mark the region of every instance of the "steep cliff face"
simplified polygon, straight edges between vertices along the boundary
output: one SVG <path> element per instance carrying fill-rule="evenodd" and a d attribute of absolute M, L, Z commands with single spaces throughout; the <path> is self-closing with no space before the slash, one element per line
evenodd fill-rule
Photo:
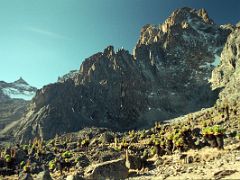
<path fill-rule="evenodd" d="M 240 29 L 238 26 L 229 36 L 227 41 L 224 47 L 223 51 L 221 55 L 221 64 L 213 71 L 212 76 L 211 82 L 212 82 L 213 89 L 220 88 L 224 89 L 220 92 L 218 103 L 217 105 L 221 106 L 225 106 L 228 105 L 230 109 L 235 109 L 240 107 L 240 103 L 239 105 L 240 99 Z"/>
<path fill-rule="evenodd" d="M 116 54 L 110 45 L 103 53 L 99 53 L 85 60 L 80 69 L 79 74 L 72 79 L 67 79 L 62 82 L 49 85 L 38 91 L 31 104 L 29 111 L 23 119 L 20 127 L 18 130 L 16 135 L 26 139 L 30 138 L 34 135 L 39 135 L 47 139 L 63 132 L 76 131 L 87 126 L 99 126 L 108 127 L 117 130 L 125 130 L 129 128 L 134 128 L 143 125 L 138 118 L 140 114 L 147 109 L 147 98 L 145 92 L 147 88 L 147 82 L 141 75 L 139 68 L 131 55 L 126 50 L 119 50 Z"/>
<path fill-rule="evenodd" d="M 149 25 L 144 26 L 141 31 L 141 35 L 132 55 L 127 51 L 123 49 L 115 51 L 112 46 L 107 47 L 103 52 L 100 52 L 86 59 L 82 64 L 79 71 L 75 71 L 59 79 L 59 82 L 48 85 L 37 91 L 36 95 L 32 101 L 29 110 L 22 119 L 21 124 L 13 134 L 21 141 L 25 141 L 35 136 L 40 136 L 47 139 L 64 132 L 76 131 L 87 126 L 100 126 L 107 127 L 117 130 L 124 130 L 149 126 L 153 121 L 168 119 L 207 107 L 212 106 L 217 98 L 218 93 L 211 90 L 208 80 L 214 67 L 220 63 L 219 56 L 222 50 L 224 44 L 231 29 L 216 25 L 208 16 L 204 9 L 196 10 L 188 8 L 177 9 L 163 24 L 157 26 Z"/>

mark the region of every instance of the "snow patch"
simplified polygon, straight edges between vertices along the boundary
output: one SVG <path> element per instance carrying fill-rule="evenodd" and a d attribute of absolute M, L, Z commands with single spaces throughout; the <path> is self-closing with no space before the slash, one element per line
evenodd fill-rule
<path fill-rule="evenodd" d="M 4 88 L 2 89 L 3 93 L 13 99 L 19 99 L 30 100 L 35 96 L 35 92 L 33 91 L 26 91 L 28 90 L 19 91 L 19 90 L 15 88 L 10 87 L 8 88 Z"/>
<path fill-rule="evenodd" d="M 220 61 L 220 56 L 219 56 L 216 54 L 214 54 L 214 61 L 211 63 L 207 63 L 206 66 L 211 67 L 212 66 L 216 67 L 220 64 L 221 60 Z"/>
<path fill-rule="evenodd" d="M 17 86 L 16 87 L 27 90 L 31 90 L 33 88 L 31 86 L 24 84 L 19 84 L 17 83 L 13 85 Z"/>
<path fill-rule="evenodd" d="M 214 58 L 215 58 L 213 63 L 211 64 L 216 67 L 217 66 L 220 64 L 221 60 L 220 59 L 220 55 L 219 57 L 216 53 L 214 56 Z"/>

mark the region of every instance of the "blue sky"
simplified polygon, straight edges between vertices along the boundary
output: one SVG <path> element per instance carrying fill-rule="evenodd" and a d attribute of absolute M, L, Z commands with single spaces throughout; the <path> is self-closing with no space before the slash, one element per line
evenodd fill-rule
<path fill-rule="evenodd" d="M 113 45 L 117 48 L 123 47 L 127 49 L 131 52 L 139 36 L 141 27 L 146 24 L 160 24 L 177 8 L 187 6 L 195 8 L 206 8 L 210 16 L 217 24 L 232 23 L 234 24 L 240 21 L 240 0 L 147 0 L 0 0 L 0 79 L 9 82 L 16 80 L 21 76 L 32 85 L 39 88 L 44 85 L 56 81 L 58 77 L 74 69 L 79 69 L 81 63 L 84 59 L 97 52 L 102 51 L 107 45 Z"/>

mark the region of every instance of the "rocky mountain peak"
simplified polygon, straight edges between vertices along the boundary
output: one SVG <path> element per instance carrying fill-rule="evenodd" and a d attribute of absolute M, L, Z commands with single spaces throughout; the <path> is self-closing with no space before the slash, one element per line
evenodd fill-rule
<path fill-rule="evenodd" d="M 35 94 L 37 90 L 37 88 L 30 86 L 24 79 L 20 77 L 19 79 L 13 82 L 9 83 L 8 83 L 4 81 L 0 81 L 0 130 L 10 123 L 15 121 L 21 118 L 21 117 L 26 111 L 31 99 L 32 99 Z"/>
<path fill-rule="evenodd" d="M 142 28 L 140 37 L 136 46 L 133 51 L 134 60 L 143 61 L 147 61 L 149 65 L 163 72 L 171 67 L 173 70 L 170 77 L 178 78 L 178 74 L 185 72 L 189 75 L 181 80 L 182 84 L 187 83 L 190 81 L 201 81 L 203 80 L 207 82 L 210 78 L 212 69 L 220 63 L 220 54 L 226 41 L 228 35 L 235 28 L 223 28 L 223 27 L 213 23 L 208 16 L 206 10 L 202 9 L 198 10 L 185 7 L 185 8 L 178 9 L 171 14 L 163 24 L 157 25 L 146 25 Z M 190 74 L 186 72 L 193 72 Z"/>
<path fill-rule="evenodd" d="M 0 90 L 4 96 L 6 96 L 11 99 L 16 99 L 31 100 L 35 94 L 35 93 L 37 90 L 38 89 L 34 87 L 29 85 L 21 76 L 19 79 L 13 82 L 9 83 L 2 81 L 0 81 Z"/>
<path fill-rule="evenodd" d="M 13 82 L 15 84 L 20 84 L 29 85 L 21 76 L 19 79 Z"/>
<path fill-rule="evenodd" d="M 213 24 L 214 23 L 212 19 L 209 18 L 207 11 L 203 8 L 201 9 L 200 9 L 196 12 L 198 12 L 198 15 L 200 18 L 201 16 L 204 21 L 205 22 L 209 24 Z"/>
<path fill-rule="evenodd" d="M 166 40 L 167 41 L 171 40 L 169 39 L 171 38 L 175 38 L 172 36 L 184 35 L 183 39 L 184 41 L 184 37 L 186 41 L 186 36 L 194 36 L 203 40 L 205 39 L 209 39 L 208 43 L 212 41 L 215 37 L 215 33 L 219 34 L 221 30 L 219 26 L 215 24 L 214 23 L 209 17 L 205 9 L 201 9 L 197 10 L 186 7 L 184 8 L 178 9 L 171 14 L 166 20 L 163 24 L 157 25 L 145 25 L 142 29 L 140 38 L 137 44 L 137 46 L 141 46 L 142 44 L 149 45 L 147 44 L 157 43 L 161 42 L 163 44 L 165 43 L 165 48 L 167 44 Z"/>
<path fill-rule="evenodd" d="M 207 11 L 203 8 L 198 10 L 187 7 L 183 7 L 185 8 L 182 8 L 175 10 L 165 22 L 164 24 L 168 27 L 178 24 L 180 24 L 186 21 L 197 18 L 199 22 L 200 21 L 203 21 L 208 24 L 214 24 L 214 23 L 209 17 Z M 164 29 L 163 30 L 164 32 Z"/>
<path fill-rule="evenodd" d="M 113 46 L 109 46 L 105 49 L 104 50 L 104 55 L 109 56 L 107 57 L 112 56 L 115 54 L 114 47 Z"/>

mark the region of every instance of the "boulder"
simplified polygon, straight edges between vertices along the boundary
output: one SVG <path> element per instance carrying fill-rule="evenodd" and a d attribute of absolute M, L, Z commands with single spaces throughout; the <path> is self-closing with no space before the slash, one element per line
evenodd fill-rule
<path fill-rule="evenodd" d="M 116 160 L 108 161 L 101 163 L 93 165 L 88 166 L 85 171 L 84 174 L 84 178 L 89 179 L 124 179 L 128 177 L 128 169 L 125 165 L 125 160 L 123 159 L 118 159 Z"/>
<path fill-rule="evenodd" d="M 19 174 L 19 180 L 33 180 L 33 178 L 30 173 L 26 173 L 22 172 Z"/>
<path fill-rule="evenodd" d="M 47 171 L 43 171 L 41 172 L 37 175 L 36 180 L 52 180 L 52 178 L 49 172 L 50 171 L 45 170 Z"/>
<path fill-rule="evenodd" d="M 68 175 L 66 179 L 67 180 L 84 180 L 84 178 L 78 175 Z"/>
<path fill-rule="evenodd" d="M 16 161 L 20 162 L 25 160 L 27 156 L 26 152 L 25 151 L 21 149 L 17 149 L 16 152 L 16 157 L 15 155 Z"/>
<path fill-rule="evenodd" d="M 114 137 L 110 132 L 106 132 L 104 133 L 100 136 L 99 141 L 104 144 L 108 144 L 113 142 L 114 141 Z"/>
<path fill-rule="evenodd" d="M 35 162 L 31 163 L 31 172 L 34 174 L 40 173 L 42 170 L 43 172 L 43 170 L 42 166 Z"/>
<path fill-rule="evenodd" d="M 139 171 L 142 167 L 142 162 L 140 157 L 136 155 L 131 155 L 127 153 L 129 152 L 126 152 L 126 157 L 125 164 L 128 169 L 132 169 L 136 170 L 138 169 Z"/>
<path fill-rule="evenodd" d="M 0 176 L 10 176 L 16 173 L 14 171 L 13 169 L 5 168 L 7 167 L 4 167 L 0 168 Z"/>
<path fill-rule="evenodd" d="M 88 158 L 85 154 L 79 154 L 78 157 L 76 157 L 77 162 L 76 165 L 77 168 L 86 167 L 90 164 L 90 162 Z"/>
<path fill-rule="evenodd" d="M 236 170 L 221 170 L 215 173 L 214 174 L 214 178 L 217 179 L 222 179 L 235 173 L 239 171 Z"/>
<path fill-rule="evenodd" d="M 67 149 L 72 150 L 77 148 L 78 144 L 77 142 L 72 142 L 67 144 Z"/>

